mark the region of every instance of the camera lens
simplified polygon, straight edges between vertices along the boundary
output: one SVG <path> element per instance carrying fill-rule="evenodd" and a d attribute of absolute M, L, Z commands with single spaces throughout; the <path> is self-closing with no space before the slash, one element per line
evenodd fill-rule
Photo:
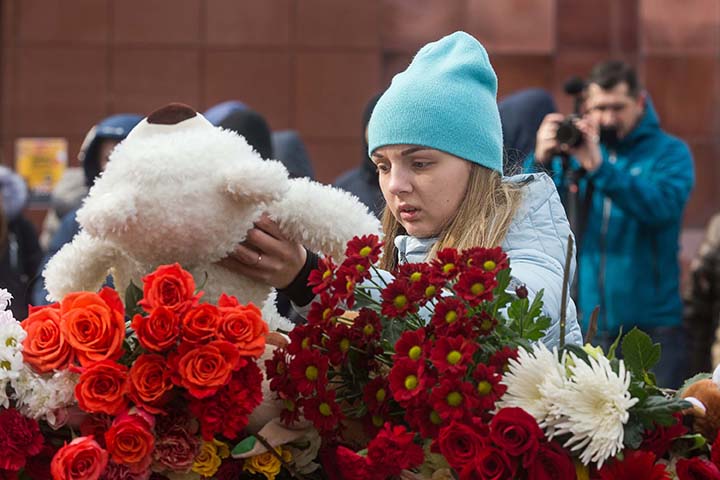
<path fill-rule="evenodd" d="M 575 148 L 582 144 L 582 133 L 576 126 L 572 117 L 566 117 L 563 121 L 558 124 L 556 135 L 557 141 L 562 145 L 566 145 L 570 148 Z"/>

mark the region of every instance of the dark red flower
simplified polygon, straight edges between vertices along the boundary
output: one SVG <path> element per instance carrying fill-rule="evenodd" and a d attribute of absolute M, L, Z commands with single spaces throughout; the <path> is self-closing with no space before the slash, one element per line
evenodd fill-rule
<path fill-rule="evenodd" d="M 435 283 L 436 282 L 453 279 L 460 271 L 460 257 L 456 249 L 451 248 L 447 248 L 438 252 L 435 259 L 431 263 L 431 282 Z"/>
<path fill-rule="evenodd" d="M 669 476 L 665 469 L 665 465 L 661 464 L 656 464 L 656 458 L 654 453 L 648 451 L 628 450 L 623 451 L 623 460 L 614 459 L 604 465 L 598 472 L 600 480 L 636 480 L 640 479 L 655 480 L 667 479 Z M 709 478 L 718 478 L 716 477 L 695 477 L 691 476 L 687 477 L 680 476 L 680 479 Z M 685 459 L 678 461 L 678 474 L 680 474 L 680 463 Z"/>
<path fill-rule="evenodd" d="M 382 251 L 382 243 L 377 235 L 371 234 L 359 237 L 355 237 L 348 242 L 345 254 L 346 258 L 354 257 L 362 259 L 369 264 L 373 264 L 377 262 Z"/>
<path fill-rule="evenodd" d="M 282 390 L 282 387 L 288 383 L 289 375 L 289 368 L 287 362 L 287 355 L 284 349 L 278 349 L 280 348 L 274 350 L 272 358 L 265 361 L 265 367 L 266 375 L 270 383 L 270 389 L 273 391 L 278 391 Z"/>
<path fill-rule="evenodd" d="M 382 326 L 379 317 L 376 312 L 367 308 L 364 308 L 359 311 L 358 315 L 354 320 L 352 327 L 352 334 L 354 339 L 358 344 L 361 349 L 369 342 L 372 341 L 379 340 L 382 332 Z"/>
<path fill-rule="evenodd" d="M 434 408 L 443 419 L 450 420 L 454 419 L 459 420 L 463 418 L 470 417 L 472 410 L 478 406 L 478 401 L 474 386 L 471 383 L 452 378 L 442 378 L 439 385 L 434 388 L 431 393 L 430 400 Z"/>
<path fill-rule="evenodd" d="M 370 477 L 369 466 L 367 457 L 359 455 L 355 452 L 343 446 L 338 446 L 336 452 L 336 457 L 339 468 L 342 472 L 342 478 L 349 480 L 366 480 Z"/>
<path fill-rule="evenodd" d="M 523 466 L 527 467 L 535 461 L 540 441 L 544 438 L 544 434 L 533 417 L 520 407 L 506 407 L 496 413 L 490 424 L 490 436 L 494 443 L 509 455 L 513 457 L 521 457 Z"/>
<path fill-rule="evenodd" d="M 485 311 L 482 311 L 472 316 L 471 321 L 474 326 L 475 331 L 482 336 L 486 336 L 492 333 L 498 322 L 498 320 Z"/>
<path fill-rule="evenodd" d="M 485 480 L 502 480 L 515 478 L 517 466 L 509 457 L 505 452 L 498 448 L 491 446 L 482 451 L 475 459 L 472 463 L 466 465 L 460 473 L 460 480 L 480 479 Z"/>
<path fill-rule="evenodd" d="M 713 463 L 700 457 L 693 457 L 691 458 L 683 458 L 677 461 L 676 466 L 676 470 L 679 480 L 707 480 L 711 479 L 715 480 L 720 479 L 720 469 Z"/>
<path fill-rule="evenodd" d="M 341 266 L 337 271 L 335 280 L 331 284 L 332 293 L 335 300 L 344 302 L 348 308 L 353 308 L 355 301 L 355 289 L 357 282 L 357 271 L 354 267 L 350 268 L 344 267 Z"/>
<path fill-rule="evenodd" d="M 388 379 L 381 376 L 378 376 L 366 384 L 363 390 L 363 400 L 369 412 L 374 413 L 380 410 L 383 406 L 387 405 L 387 401 L 390 399 L 389 384 Z"/>
<path fill-rule="evenodd" d="M 399 475 L 402 470 L 416 467 L 424 462 L 424 453 L 422 447 L 414 442 L 415 433 L 407 431 L 405 427 L 400 425 L 394 426 L 387 422 L 384 427 L 368 445 L 368 459 L 371 467 L 377 471 L 383 472 L 386 476 Z"/>
<path fill-rule="evenodd" d="M 471 425 L 465 422 L 459 422 L 454 420 L 441 429 L 437 438 L 436 443 L 440 452 L 454 469 L 461 471 L 465 466 L 473 461 L 489 444 L 489 438 L 481 433 Z"/>
<path fill-rule="evenodd" d="M 674 439 L 686 434 L 688 430 L 682 423 L 682 415 L 678 413 L 674 415 L 675 419 L 670 426 L 664 426 L 656 424 L 652 428 L 645 431 L 643 435 L 643 441 L 639 449 L 653 452 L 659 458 L 663 457 L 668 451 Z M 713 448 L 712 452 L 716 452 Z"/>
<path fill-rule="evenodd" d="M 321 257 L 318 262 L 318 268 L 313 270 L 308 277 L 308 286 L 311 286 L 314 294 L 320 294 L 328 289 L 334 279 L 334 272 L 337 267 L 334 263 L 331 257 Z"/>
<path fill-rule="evenodd" d="M 439 433 L 440 428 L 446 426 L 449 422 L 442 419 L 436 410 L 432 406 L 428 392 L 422 392 L 411 405 L 407 406 L 404 418 L 410 427 L 419 432 L 423 438 L 436 438 Z"/>
<path fill-rule="evenodd" d="M 472 361 L 473 354 L 476 352 L 477 344 L 473 341 L 469 341 L 460 335 L 455 337 L 442 337 L 438 338 L 431 351 L 431 360 L 436 369 L 443 374 L 456 375 L 463 375 Z"/>
<path fill-rule="evenodd" d="M 483 301 L 493 299 L 493 290 L 497 284 L 493 274 L 479 270 L 471 270 L 466 272 L 461 273 L 454 287 L 455 292 L 472 306 L 478 305 Z"/>
<path fill-rule="evenodd" d="M 392 359 L 396 362 L 401 359 L 406 358 L 416 362 L 424 357 L 425 329 L 419 329 L 417 330 L 408 330 L 402 333 L 395 345 L 395 353 Z"/>
<path fill-rule="evenodd" d="M 335 323 L 338 317 L 343 316 L 344 310 L 338 307 L 338 300 L 326 292 L 320 294 L 319 299 L 314 301 L 311 305 L 307 317 L 308 323 L 311 325 L 325 325 L 329 323 Z"/>
<path fill-rule="evenodd" d="M 509 359 L 516 359 L 518 355 L 517 349 L 515 349 L 505 346 L 501 349 L 492 354 L 488 362 L 489 365 L 495 367 L 496 371 L 502 374 L 506 372 L 508 368 L 509 364 L 508 365 Z"/>
<path fill-rule="evenodd" d="M 443 298 L 437 304 L 430 323 L 438 335 L 449 335 L 464 334 L 469 337 L 469 332 L 467 332 L 466 315 L 466 308 L 464 304 L 461 300 L 454 298 Z"/>
<path fill-rule="evenodd" d="M 568 452 L 555 442 L 542 442 L 538 451 L 534 462 L 528 466 L 528 480 L 575 480 L 577 475 L 573 461 Z M 636 477 L 634 480 L 644 477 Z"/>
<path fill-rule="evenodd" d="M 330 391 L 318 392 L 314 397 L 304 400 L 302 404 L 304 416 L 314 424 L 321 434 L 335 430 L 343 416 L 341 412 L 340 406 L 335 399 L 335 391 Z"/>
<path fill-rule="evenodd" d="M 293 358 L 289 366 L 290 378 L 295 383 L 295 387 L 300 394 L 307 395 L 312 395 L 315 390 L 322 391 L 327 383 L 327 375 L 329 363 L 327 357 L 321 354 L 319 350 L 314 349 L 310 350 L 303 350 Z"/>
<path fill-rule="evenodd" d="M 463 268 L 469 268 L 476 269 L 491 273 L 494 275 L 499 271 L 508 268 L 509 264 L 507 256 L 501 247 L 495 247 L 490 249 L 482 247 L 472 247 L 461 252 L 460 261 Z"/>
<path fill-rule="evenodd" d="M 318 324 L 307 324 L 303 325 L 298 325 L 289 332 L 290 342 L 286 348 L 288 353 L 292 355 L 296 355 L 305 350 L 309 350 L 320 345 L 322 331 L 322 327 Z"/>
<path fill-rule="evenodd" d="M 425 389 L 427 379 L 425 378 L 424 363 L 414 361 L 409 358 L 402 358 L 395 361 L 389 375 L 390 388 L 394 398 L 400 405 L 405 406 L 421 393 Z"/>
<path fill-rule="evenodd" d="M 27 458 L 39 454 L 43 447 L 44 438 L 40 431 L 38 421 L 23 416 L 16 408 L 0 409 L 0 469 L 17 471 L 25 466 Z"/>
<path fill-rule="evenodd" d="M 406 281 L 399 279 L 395 279 L 385 288 L 381 292 L 382 301 L 381 306 L 381 314 L 390 317 L 401 317 L 407 314 L 416 312 L 418 308 L 417 299 L 414 298 L 410 285 Z"/>
<path fill-rule="evenodd" d="M 500 383 L 503 377 L 495 371 L 495 367 L 489 366 L 481 363 L 476 366 L 472 376 L 476 385 L 476 389 L 479 399 L 479 408 L 482 410 L 490 410 L 494 408 L 495 403 L 506 391 L 508 387 Z"/>
<path fill-rule="evenodd" d="M 326 347 L 330 363 L 334 365 L 339 365 L 345 361 L 352 345 L 352 333 L 350 327 L 341 323 L 337 323 L 337 324 L 329 326 L 326 331 L 328 338 L 323 337 L 325 349 Z"/>

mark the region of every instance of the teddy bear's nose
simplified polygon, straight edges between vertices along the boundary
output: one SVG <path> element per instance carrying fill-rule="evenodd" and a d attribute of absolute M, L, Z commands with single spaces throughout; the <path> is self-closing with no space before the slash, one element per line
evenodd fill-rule
<path fill-rule="evenodd" d="M 151 124 L 173 125 L 196 116 L 197 112 L 189 106 L 181 103 L 171 103 L 152 112 L 147 118 L 147 122 Z"/>

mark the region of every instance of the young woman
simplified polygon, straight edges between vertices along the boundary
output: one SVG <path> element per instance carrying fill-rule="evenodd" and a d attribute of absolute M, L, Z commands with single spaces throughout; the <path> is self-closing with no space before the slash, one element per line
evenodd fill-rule
<path fill-rule="evenodd" d="M 387 205 L 382 219 L 386 248 L 380 265 L 388 271 L 399 263 L 429 261 L 439 249 L 447 247 L 463 249 L 475 246 L 491 247 L 501 245 L 509 256 L 514 284 L 525 284 L 531 297 L 544 290 L 544 312 L 554 320 L 543 341 L 549 346 L 558 344 L 563 272 L 570 229 L 553 182 L 544 173 L 502 178 L 503 145 L 501 125 L 496 101 L 497 79 L 485 50 L 477 40 L 463 32 L 457 32 L 421 49 L 407 69 L 396 76 L 375 107 L 368 128 L 369 155 L 378 169 L 380 186 Z M 310 303 L 314 295 L 306 285 L 308 273 L 317 263 L 317 257 L 302 247 L 283 239 L 273 222 L 263 217 L 231 256 L 224 261 L 227 266 L 285 291 L 300 306 Z M 574 304 L 569 299 L 565 342 L 580 344 L 582 339 Z"/>

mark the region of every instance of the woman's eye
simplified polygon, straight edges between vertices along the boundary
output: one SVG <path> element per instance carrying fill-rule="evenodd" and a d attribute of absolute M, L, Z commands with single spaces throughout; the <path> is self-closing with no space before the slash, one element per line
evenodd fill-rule
<path fill-rule="evenodd" d="M 376 166 L 376 170 L 379 172 L 385 172 L 389 171 L 389 167 L 387 165 L 383 164 L 377 164 Z"/>
<path fill-rule="evenodd" d="M 412 166 L 416 169 L 421 169 L 425 168 L 430 165 L 430 162 L 422 161 L 413 161 Z"/>

